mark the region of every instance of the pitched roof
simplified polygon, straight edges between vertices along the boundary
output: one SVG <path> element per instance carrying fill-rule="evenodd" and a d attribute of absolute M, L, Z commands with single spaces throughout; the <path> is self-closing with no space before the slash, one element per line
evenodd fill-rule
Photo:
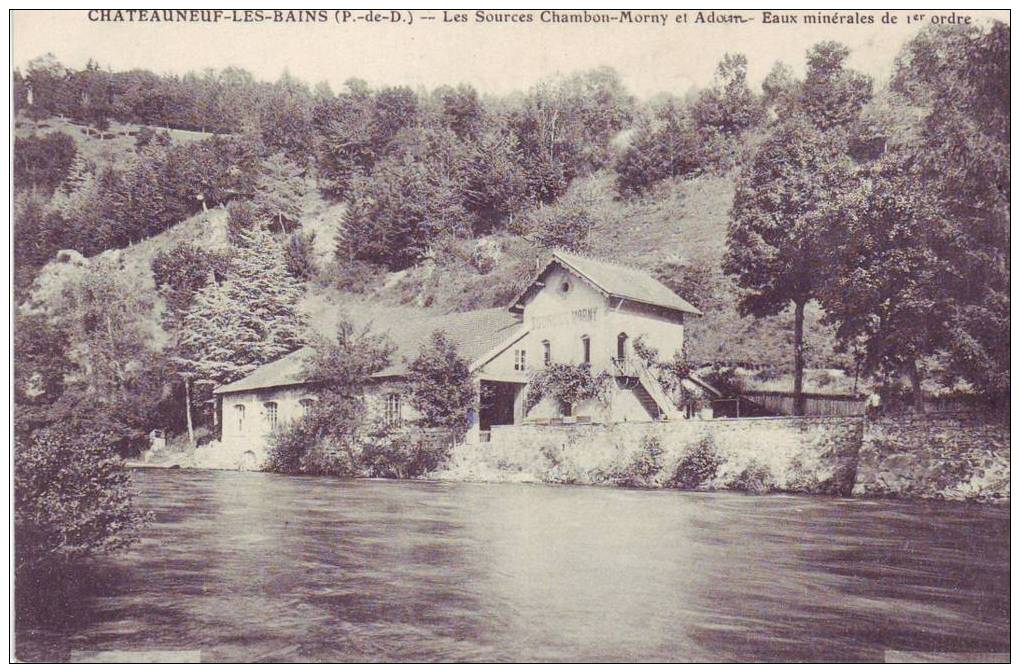
<path fill-rule="evenodd" d="M 552 257 L 543 270 L 536 282 L 541 278 L 552 265 L 559 264 L 569 271 L 576 273 L 609 296 L 668 309 L 694 315 L 702 315 L 701 311 L 646 272 L 638 269 L 560 250 L 555 250 Z M 530 287 L 511 305 L 511 311 L 520 310 L 536 285 L 534 281 Z"/>
<path fill-rule="evenodd" d="M 391 321 L 388 325 L 373 322 L 372 329 L 375 333 L 385 332 L 396 347 L 391 366 L 373 375 L 378 378 L 398 376 L 406 373 L 409 363 L 418 355 L 420 348 L 436 330 L 443 330 L 469 364 L 486 354 L 490 349 L 517 333 L 523 327 L 517 317 L 500 307 L 438 316 L 425 316 Z M 304 363 L 312 354 L 311 347 L 303 347 L 277 360 L 260 367 L 244 378 L 215 389 L 216 394 L 230 393 L 305 383 Z"/>

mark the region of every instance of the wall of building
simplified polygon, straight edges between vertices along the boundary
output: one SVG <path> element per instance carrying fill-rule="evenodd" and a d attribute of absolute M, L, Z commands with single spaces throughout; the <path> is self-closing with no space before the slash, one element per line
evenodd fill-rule
<path fill-rule="evenodd" d="M 795 418 L 791 417 L 563 425 L 523 425 L 493 428 L 490 441 L 463 445 L 454 451 L 448 469 L 439 474 L 442 478 L 481 481 L 523 481 L 588 484 L 616 484 L 633 482 L 632 464 L 647 456 L 647 447 L 653 439 L 662 452 L 656 461 L 661 467 L 653 476 L 640 480 L 643 486 L 656 487 L 667 486 L 681 461 L 698 442 L 709 440 L 722 461 L 713 477 L 701 488 L 710 489 L 738 488 L 750 476 L 761 478 L 773 490 L 849 495 L 852 489 L 858 450 L 863 436 L 864 418 Z"/>
<path fill-rule="evenodd" d="M 617 351 L 617 337 L 622 332 L 628 336 L 628 354 L 632 340 L 643 336 L 647 344 L 659 350 L 661 358 L 668 359 L 683 346 L 684 332 L 682 315 L 669 313 L 635 303 L 626 302 L 611 304 L 606 296 L 583 280 L 558 267 L 554 267 L 547 276 L 544 287 L 525 306 L 524 321 L 531 329 L 530 333 L 514 347 L 526 349 L 530 368 L 541 368 L 543 361 L 543 340 L 550 343 L 552 362 L 577 364 L 583 361 L 582 336 L 590 338 L 592 366 L 597 369 L 608 368 Z M 499 370 L 512 370 L 513 352 L 499 358 Z M 567 291 L 563 291 L 563 283 L 571 285 Z"/>
<path fill-rule="evenodd" d="M 1008 500 L 1010 472 L 1010 436 L 1008 416 L 972 412 L 968 413 L 930 413 L 879 418 L 869 423 L 861 450 L 854 495 L 914 497 L 947 499 Z"/>
<path fill-rule="evenodd" d="M 267 404 L 275 402 L 277 410 L 277 428 L 281 427 L 301 417 L 304 412 L 303 400 L 316 400 L 315 391 L 306 386 L 286 386 L 252 391 L 223 394 L 221 407 L 222 427 L 220 442 L 228 449 L 236 449 L 241 453 L 249 450 L 260 460 L 264 457 L 266 446 L 272 430 L 268 416 Z M 366 388 L 366 401 L 369 417 L 383 419 L 386 414 L 386 401 L 389 394 L 403 392 L 403 382 L 397 378 L 374 382 Z M 411 423 L 417 421 L 421 416 L 410 404 L 407 396 L 402 396 L 400 405 L 402 421 Z M 244 420 L 242 425 L 238 417 L 237 406 L 244 406 Z"/>

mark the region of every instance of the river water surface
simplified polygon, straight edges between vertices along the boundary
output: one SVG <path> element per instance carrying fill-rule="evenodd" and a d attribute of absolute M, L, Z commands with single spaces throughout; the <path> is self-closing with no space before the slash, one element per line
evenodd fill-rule
<path fill-rule="evenodd" d="M 204 661 L 464 660 L 883 660 L 886 651 L 1003 652 L 1009 649 L 1009 508 L 970 505 L 573 487 L 333 480 L 232 472 L 147 470 L 134 472 L 143 505 L 156 516 L 141 543 L 125 553 L 97 561 L 77 600 L 67 604 L 61 617 L 18 627 L 18 653 L 23 659 L 68 658 L 73 651 L 199 650 Z"/>

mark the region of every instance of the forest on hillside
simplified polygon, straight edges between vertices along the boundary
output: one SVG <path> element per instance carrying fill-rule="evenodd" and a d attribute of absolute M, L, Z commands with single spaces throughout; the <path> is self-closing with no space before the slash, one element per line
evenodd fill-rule
<path fill-rule="evenodd" d="M 822 318 L 837 348 L 823 357 L 895 384 L 904 375 L 918 394 L 925 379 L 999 398 L 1009 390 L 1009 26 L 927 29 L 905 46 L 884 86 L 847 66 L 848 48 L 826 41 L 807 50 L 804 78 L 777 62 L 758 89 L 747 82 L 747 57 L 730 53 L 719 63 L 714 83 L 701 90 L 637 101 L 612 69 L 603 68 L 548 80 L 511 96 L 485 96 L 466 84 L 422 91 L 349 80 L 339 92 L 285 75 L 271 84 L 234 68 L 176 76 L 141 71 L 111 72 L 94 63 L 75 71 L 46 56 L 13 73 L 17 118 L 23 128 L 14 145 L 14 235 L 16 299 L 20 305 L 15 338 L 19 431 L 28 432 L 64 419 L 108 430 L 124 449 L 151 427 L 183 429 L 185 417 L 219 385 L 301 346 L 309 334 L 297 302 L 314 286 L 365 296 L 395 276 L 432 281 L 460 296 L 456 308 L 505 304 L 545 250 L 556 246 L 638 262 L 707 312 L 734 310 L 754 321 L 782 321 L 790 336 L 778 336 L 796 376 L 802 376 L 813 316 Z M 227 216 L 227 247 L 184 241 L 162 249 L 151 263 L 162 327 L 158 344 L 144 324 L 155 306 L 121 270 L 97 265 L 44 308 L 33 302 L 44 267 L 97 255 L 160 236 L 202 211 L 222 208 Z M 663 232 L 622 215 L 609 228 L 604 210 L 669 209 L 678 186 L 724 181 L 717 254 L 708 260 L 658 254 L 626 255 L 620 247 L 645 252 L 636 236 Z M 333 251 L 324 259 L 313 251 L 316 239 L 301 223 L 310 194 L 342 209 Z M 85 148 L 113 140 L 113 125 L 133 126 L 131 147 L 111 157 Z M 607 183 L 597 196 L 585 195 L 593 181 Z M 58 122 L 78 132 L 42 131 Z"/>

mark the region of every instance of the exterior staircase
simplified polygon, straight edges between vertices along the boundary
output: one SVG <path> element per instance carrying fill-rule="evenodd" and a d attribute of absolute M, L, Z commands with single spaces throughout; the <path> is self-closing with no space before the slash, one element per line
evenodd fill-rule
<path fill-rule="evenodd" d="M 657 420 L 661 418 L 662 412 L 657 402 L 639 382 L 633 389 L 635 396 L 648 412 L 652 418 Z"/>
<path fill-rule="evenodd" d="M 617 377 L 637 379 L 637 384 L 633 389 L 638 399 L 654 419 L 682 419 L 683 415 L 662 388 L 658 381 L 642 361 L 628 357 L 622 359 L 613 357 L 613 366 Z"/>

